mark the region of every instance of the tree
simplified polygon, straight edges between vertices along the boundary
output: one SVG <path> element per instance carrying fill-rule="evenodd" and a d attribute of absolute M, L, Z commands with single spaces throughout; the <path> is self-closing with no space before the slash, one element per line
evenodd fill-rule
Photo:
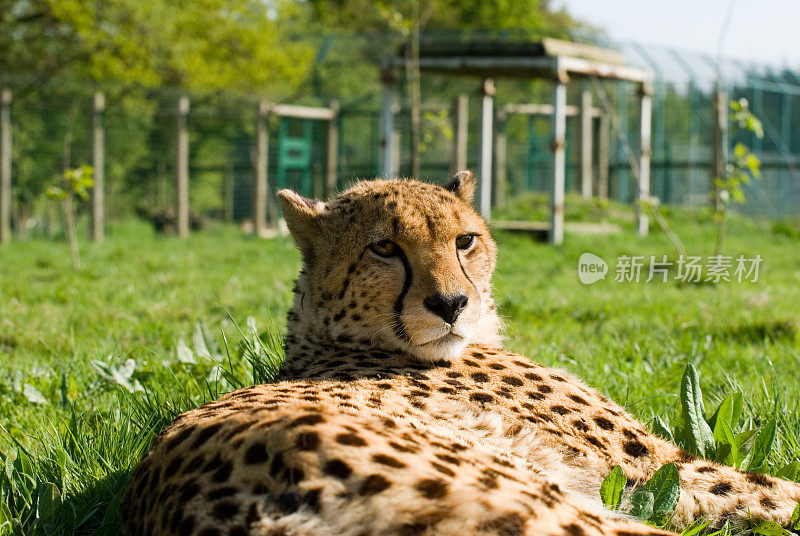
<path fill-rule="evenodd" d="M 163 161 L 165 145 L 157 129 L 171 137 L 175 91 L 158 91 L 154 99 L 147 89 L 167 87 L 201 96 L 223 91 L 229 94 L 256 94 L 279 100 L 292 94 L 307 78 L 313 56 L 312 46 L 287 37 L 278 19 L 293 2 L 267 4 L 260 0 L 0 0 L 0 83 L 10 83 L 15 93 L 13 116 L 15 124 L 14 143 L 15 190 L 21 213 L 30 213 L 48 184 L 74 166 L 91 162 L 89 148 L 84 141 L 88 136 L 88 105 L 93 86 L 104 88 L 108 95 L 107 154 L 109 186 L 124 191 L 130 188 L 152 190 L 159 173 L 153 172 L 152 165 Z M 135 172 L 136 168 L 147 170 L 146 176 Z"/>
<path fill-rule="evenodd" d="M 563 11 L 552 11 L 547 0 L 342 0 L 332 2 L 325 0 L 309 0 L 313 17 L 329 28 L 346 27 L 352 31 L 380 32 L 389 36 L 396 36 L 405 43 L 405 72 L 410 112 L 411 133 L 411 176 L 420 176 L 421 116 L 421 79 L 419 69 L 420 40 L 424 32 L 433 33 L 451 30 L 494 30 L 513 29 L 520 37 L 535 39 L 547 36 L 566 37 L 568 30 L 577 24 Z M 383 54 L 395 51 L 380 49 Z"/>
<path fill-rule="evenodd" d="M 80 270 L 80 256 L 76 230 L 74 204 L 76 199 L 85 200 L 89 197 L 88 190 L 93 186 L 93 169 L 87 165 L 80 168 L 67 169 L 58 184 L 48 188 L 47 194 L 51 199 L 58 200 L 61 204 L 64 216 L 67 237 L 69 242 L 72 257 L 73 269 Z"/>
<path fill-rule="evenodd" d="M 0 46 L 4 51 L 0 64 L 0 71 L 30 75 L 59 76 L 95 82 L 124 82 L 152 86 L 166 85 L 201 91 L 226 90 L 285 94 L 292 91 L 305 79 L 312 52 L 306 45 L 287 39 L 263 2 L 259 0 L 71 0 L 0 0 Z"/>
<path fill-rule="evenodd" d="M 346 27 L 354 31 L 394 31 L 399 21 L 398 16 L 410 19 L 416 9 L 421 13 L 429 12 L 429 17 L 425 26 L 426 30 L 449 30 L 518 29 L 533 38 L 547 36 L 566 37 L 568 30 L 577 24 L 564 10 L 552 10 L 549 0 L 402 0 L 398 1 L 376 0 L 308 0 L 316 17 L 330 27 Z"/>

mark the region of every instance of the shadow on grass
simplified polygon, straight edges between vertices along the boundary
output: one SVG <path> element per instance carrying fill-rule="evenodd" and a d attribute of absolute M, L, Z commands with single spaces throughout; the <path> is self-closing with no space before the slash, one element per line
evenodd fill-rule
<path fill-rule="evenodd" d="M 730 325 L 717 326 L 709 331 L 699 326 L 690 329 L 699 336 L 704 335 L 710 335 L 717 340 L 745 345 L 759 344 L 765 342 L 790 342 L 798 338 L 800 332 L 796 320 L 789 318 L 771 319 L 748 321 Z"/>

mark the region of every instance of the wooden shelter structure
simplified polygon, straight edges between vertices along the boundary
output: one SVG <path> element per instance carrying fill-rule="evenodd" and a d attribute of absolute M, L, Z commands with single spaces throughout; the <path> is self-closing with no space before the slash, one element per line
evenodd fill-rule
<path fill-rule="evenodd" d="M 551 198 L 551 218 L 548 239 L 553 244 L 563 243 L 566 162 L 565 143 L 567 104 L 567 85 L 574 80 L 599 80 L 606 79 L 638 83 L 641 110 L 638 199 L 647 199 L 650 193 L 651 73 L 647 70 L 627 65 L 618 51 L 553 39 L 545 39 L 539 42 L 468 41 L 454 40 L 423 40 L 420 47 L 419 68 L 421 73 L 476 77 L 483 80 L 480 159 L 479 172 L 480 190 L 477 207 L 488 221 L 492 200 L 492 150 L 494 110 L 494 78 L 505 77 L 552 80 L 554 86 L 551 115 L 553 173 L 550 190 Z M 386 59 L 382 73 L 383 91 L 381 119 L 383 152 L 382 169 L 384 176 L 396 176 L 399 166 L 397 138 L 394 125 L 394 117 L 397 106 L 397 88 L 395 71 L 405 68 L 407 59 L 402 53 Z M 582 189 L 584 194 L 591 183 L 591 129 L 582 128 Z M 584 83 L 581 101 L 582 112 L 591 120 L 592 96 L 590 86 Z M 640 234 L 647 234 L 648 219 L 639 206 L 637 210 L 637 229 Z M 465 128 L 456 128 L 456 145 L 463 153 Z"/>

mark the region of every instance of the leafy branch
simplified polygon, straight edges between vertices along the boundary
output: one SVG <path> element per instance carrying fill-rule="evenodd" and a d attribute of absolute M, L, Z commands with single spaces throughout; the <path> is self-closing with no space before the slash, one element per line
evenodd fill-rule
<path fill-rule="evenodd" d="M 740 142 L 734 146 L 733 153 L 726 164 L 723 176 L 713 178 L 714 189 L 712 193 L 712 199 L 714 210 L 714 217 L 717 223 L 717 237 L 715 251 L 715 255 L 721 256 L 727 234 L 727 214 L 728 204 L 731 199 L 740 204 L 744 203 L 745 197 L 743 185 L 751 183 L 751 178 L 760 179 L 760 160 L 747 146 Z M 731 100 L 729 106 L 730 120 L 740 129 L 751 132 L 758 138 L 763 138 L 763 126 L 760 120 L 750 111 L 747 99 L 743 98 L 737 100 Z"/>
<path fill-rule="evenodd" d="M 49 198 L 60 201 L 64 215 L 67 234 L 71 251 L 73 267 L 76 271 L 80 269 L 80 261 L 79 250 L 75 225 L 74 203 L 76 197 L 81 200 L 86 200 L 90 196 L 88 191 L 93 185 L 93 169 L 90 165 L 72 169 L 67 169 L 60 178 L 59 183 L 48 188 L 46 193 Z"/>

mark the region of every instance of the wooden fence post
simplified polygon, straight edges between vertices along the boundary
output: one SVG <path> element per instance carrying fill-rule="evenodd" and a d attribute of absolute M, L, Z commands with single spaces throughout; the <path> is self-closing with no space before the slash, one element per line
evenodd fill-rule
<path fill-rule="evenodd" d="M 332 101 L 330 107 L 332 114 L 332 118 L 328 121 L 327 136 L 326 176 L 324 193 L 326 197 L 330 196 L 336 191 L 338 180 L 338 174 L 339 120 L 339 105 L 338 101 Z"/>
<path fill-rule="evenodd" d="M 12 97 L 11 89 L 3 88 L 0 92 L 0 243 L 7 243 L 10 239 L 11 175 L 12 170 L 11 157 L 11 148 L 12 144 L 10 108 Z"/>
<path fill-rule="evenodd" d="M 177 151 L 176 174 L 176 214 L 178 235 L 182 238 L 188 238 L 190 230 L 189 201 L 189 148 L 187 122 L 190 104 L 188 96 L 180 96 L 178 100 L 177 119 Z"/>
<path fill-rule="evenodd" d="M 508 187 L 507 180 L 507 148 L 506 125 L 507 113 L 502 109 L 497 112 L 497 123 L 495 127 L 495 165 L 494 188 L 492 203 L 494 207 L 505 203 L 506 193 Z"/>
<path fill-rule="evenodd" d="M 480 178 L 479 210 L 481 215 L 487 222 L 490 218 L 491 213 L 493 157 L 493 137 L 494 101 L 495 87 L 492 79 L 485 79 L 482 86 L 481 150 L 480 155 Z"/>
<path fill-rule="evenodd" d="M 602 110 L 599 117 L 598 136 L 598 152 L 597 187 L 596 194 L 599 198 L 608 199 L 609 191 L 609 160 L 611 147 L 610 140 L 610 120 L 607 112 Z"/>
<path fill-rule="evenodd" d="M 94 184 L 92 190 L 92 214 L 91 237 L 93 241 L 98 242 L 102 241 L 104 237 L 104 135 L 103 116 L 105 109 L 105 94 L 99 91 L 94 94 L 93 105 L 92 139 L 93 143 L 93 172 Z"/>
<path fill-rule="evenodd" d="M 564 207 L 566 162 L 565 157 L 566 112 L 567 98 L 566 83 L 560 79 L 555 82 L 553 101 L 552 132 L 553 174 L 551 196 L 551 226 L 549 236 L 549 243 L 559 245 L 563 243 L 564 235 Z"/>
<path fill-rule="evenodd" d="M 593 151 L 592 104 L 592 95 L 590 86 L 584 82 L 581 95 L 580 122 L 581 126 L 580 130 L 581 142 L 581 191 L 583 199 L 589 199 L 592 195 L 592 155 Z"/>
<path fill-rule="evenodd" d="M 454 148 L 453 165 L 451 171 L 451 175 L 463 170 L 467 169 L 468 137 L 469 103 L 469 98 L 467 94 L 461 93 L 457 98 L 455 103 Z"/>
<path fill-rule="evenodd" d="M 267 119 L 269 112 L 269 104 L 264 99 L 258 102 L 256 118 L 256 174 L 254 188 L 254 204 L 253 208 L 254 230 L 256 236 L 265 236 L 267 228 L 268 170 L 268 145 L 269 141 L 267 125 Z"/>

